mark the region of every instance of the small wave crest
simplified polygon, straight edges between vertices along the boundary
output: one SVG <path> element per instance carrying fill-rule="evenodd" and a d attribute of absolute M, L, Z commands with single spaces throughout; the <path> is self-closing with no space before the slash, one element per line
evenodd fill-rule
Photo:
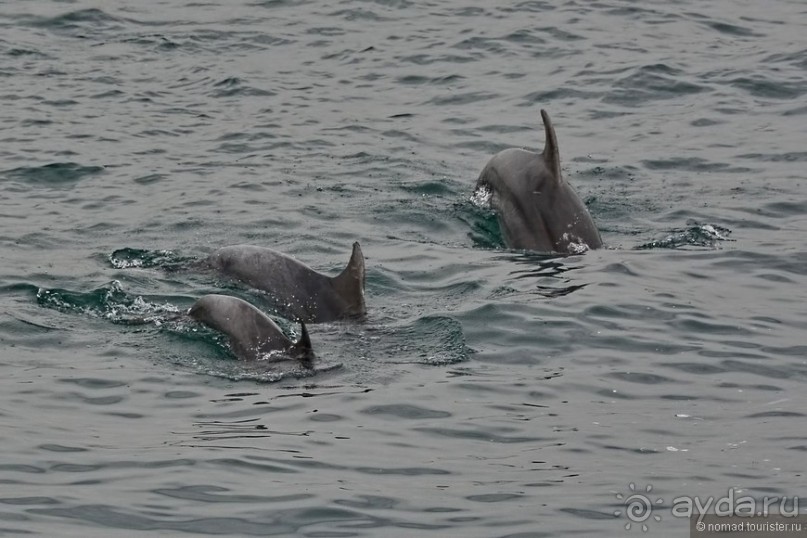
<path fill-rule="evenodd" d="M 442 315 L 430 315 L 419 318 L 412 324 L 394 335 L 392 339 L 402 342 L 393 355 L 413 355 L 418 363 L 432 365 L 448 365 L 466 361 L 472 351 L 467 347 L 461 324 L 456 320 L 450 317 Z"/>
<path fill-rule="evenodd" d="M 233 381 L 250 381 L 260 383 L 274 383 L 307 379 L 319 375 L 335 371 L 343 368 L 341 363 L 318 365 L 308 368 L 298 365 L 293 365 L 283 362 L 267 362 L 217 361 L 213 363 L 202 360 L 194 360 L 189 364 L 184 362 L 184 366 L 195 366 L 195 370 L 200 373 Z"/>

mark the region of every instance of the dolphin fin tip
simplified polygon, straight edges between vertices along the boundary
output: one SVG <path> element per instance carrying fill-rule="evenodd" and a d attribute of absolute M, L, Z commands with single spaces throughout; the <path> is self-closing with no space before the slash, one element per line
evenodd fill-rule
<path fill-rule="evenodd" d="M 347 265 L 343 271 L 333 279 L 334 284 L 339 294 L 352 306 L 350 314 L 364 313 L 364 292 L 366 276 L 365 261 L 359 242 L 357 240 L 353 245 L 351 256 Z"/>
<path fill-rule="evenodd" d="M 543 152 L 543 156 L 547 167 L 558 182 L 561 180 L 561 173 L 559 151 L 557 139 L 554 127 L 548 113 L 542 108 L 540 111 L 545 131 L 545 146 Z"/>
<path fill-rule="evenodd" d="M 351 258 L 348 265 L 357 264 L 361 263 L 363 273 L 364 262 L 364 258 L 362 249 L 359 242 L 355 241 L 352 246 Z"/>
<path fill-rule="evenodd" d="M 301 334 L 297 342 L 293 346 L 294 351 L 297 358 L 305 363 L 314 359 L 315 357 L 306 325 L 302 320 L 300 320 L 301 330 Z"/>

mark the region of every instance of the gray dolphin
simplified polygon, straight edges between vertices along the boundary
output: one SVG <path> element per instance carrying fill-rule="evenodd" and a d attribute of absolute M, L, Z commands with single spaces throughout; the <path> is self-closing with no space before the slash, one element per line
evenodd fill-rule
<path fill-rule="evenodd" d="M 485 189 L 490 193 L 490 206 L 496 211 L 504 239 L 508 247 L 546 252 L 577 253 L 602 247 L 601 237 L 587 209 L 570 184 L 562 178 L 557 138 L 549 116 L 545 110 L 541 110 L 546 139 L 543 154 L 514 148 L 503 150 L 492 157 L 482 171 L 477 181 L 475 192 Z"/>
<path fill-rule="evenodd" d="M 273 299 L 283 315 L 309 323 L 329 322 L 347 317 L 362 316 L 366 313 L 364 296 L 365 278 L 364 258 L 359 243 L 355 241 L 347 267 L 338 275 L 333 278 L 319 273 L 298 261 L 273 249 L 247 245 L 228 246 L 215 251 L 205 260 L 205 264 L 223 275 L 240 281 L 252 287 L 267 292 Z"/>
<path fill-rule="evenodd" d="M 270 318 L 248 302 L 233 296 L 210 294 L 199 298 L 187 312 L 190 317 L 228 336 L 233 350 L 237 357 L 246 360 L 256 360 L 273 351 L 280 351 L 288 357 L 300 360 L 308 368 L 314 357 L 308 333 L 305 324 L 301 323 L 301 336 L 296 343 L 292 342 Z"/>

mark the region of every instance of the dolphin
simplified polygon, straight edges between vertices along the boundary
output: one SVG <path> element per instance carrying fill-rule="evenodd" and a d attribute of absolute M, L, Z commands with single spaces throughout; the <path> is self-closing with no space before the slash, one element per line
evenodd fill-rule
<path fill-rule="evenodd" d="M 490 205 L 496 212 L 505 243 L 509 248 L 562 253 L 577 253 L 602 247 L 601 237 L 587 209 L 570 184 L 562 178 L 558 145 L 554 128 L 546 111 L 541 110 L 545 133 L 545 146 L 542 154 L 515 148 L 503 150 L 489 160 L 477 180 L 475 195 L 490 195 Z"/>
<path fill-rule="evenodd" d="M 332 277 L 319 273 L 289 256 L 268 248 L 246 245 L 238 245 L 221 248 L 212 253 L 203 263 L 222 275 L 242 282 L 252 287 L 267 292 L 272 298 L 283 315 L 298 320 L 311 323 L 329 322 L 348 317 L 358 317 L 366 314 L 364 294 L 365 280 L 365 268 L 364 259 L 359 243 L 355 242 L 352 249 L 352 254 L 346 267 L 339 275 Z"/>
<path fill-rule="evenodd" d="M 310 367 L 314 356 L 305 323 L 301 323 L 301 336 L 296 343 L 292 342 L 271 319 L 251 304 L 239 298 L 225 295 L 210 294 L 199 298 L 187 312 L 190 317 L 214 329 L 224 333 L 229 337 L 231 347 L 238 358 L 245 360 L 256 360 L 273 351 L 279 351 L 291 358 L 300 360 L 305 367 Z"/>

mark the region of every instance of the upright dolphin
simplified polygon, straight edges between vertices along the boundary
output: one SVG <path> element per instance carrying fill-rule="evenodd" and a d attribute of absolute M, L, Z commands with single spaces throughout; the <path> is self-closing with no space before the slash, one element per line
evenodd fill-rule
<path fill-rule="evenodd" d="M 229 337 L 230 344 L 237 357 L 246 360 L 255 360 L 272 351 L 279 351 L 292 358 L 301 360 L 306 367 L 314 357 L 308 333 L 305 324 L 301 324 L 302 332 L 300 339 L 295 343 L 290 340 L 271 319 L 255 307 L 244 300 L 231 296 L 211 294 L 199 298 L 188 311 L 189 316 L 216 330 L 221 331 Z"/>
<path fill-rule="evenodd" d="M 599 233 L 585 206 L 569 183 L 562 178 L 557 138 L 549 116 L 545 110 L 541 110 L 545 133 L 545 146 L 542 154 L 514 148 L 503 150 L 491 158 L 482 171 L 477 181 L 476 190 L 484 189 L 490 192 L 490 205 L 496 212 L 505 242 L 511 248 L 548 252 L 575 253 L 602 247 L 602 241 Z"/>
<path fill-rule="evenodd" d="M 204 263 L 223 275 L 240 281 L 250 286 L 268 292 L 283 315 L 310 323 L 328 322 L 348 317 L 365 315 L 366 311 L 364 296 L 365 278 L 364 258 L 359 243 L 355 241 L 347 267 L 338 275 L 333 278 L 319 273 L 298 261 L 272 249 L 247 245 L 237 245 L 222 248 L 212 253 Z"/>

